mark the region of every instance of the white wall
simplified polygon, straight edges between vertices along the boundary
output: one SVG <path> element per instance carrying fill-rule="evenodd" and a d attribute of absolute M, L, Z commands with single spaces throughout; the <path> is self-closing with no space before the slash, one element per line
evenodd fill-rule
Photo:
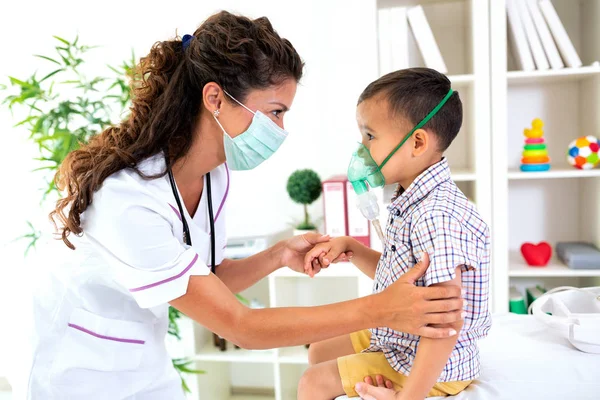
<path fill-rule="evenodd" d="M 155 41 L 171 37 L 177 31 L 181 34 L 192 31 L 206 16 L 219 9 L 238 11 L 250 16 L 267 15 L 281 35 L 290 39 L 306 62 L 306 71 L 291 113 L 287 116 L 286 127 L 292 135 L 275 157 L 255 171 L 235 174 L 229 205 L 230 219 L 229 230 L 234 234 L 238 228 L 249 229 L 258 226 L 268 229 L 283 225 L 291 217 L 301 218 L 301 207 L 292 204 L 285 192 L 286 179 L 294 169 L 312 167 L 324 178 L 335 173 L 344 173 L 354 144 L 359 138 L 354 120 L 355 102 L 362 89 L 377 75 L 374 19 L 362 19 L 363 13 L 374 13 L 374 2 L 333 0 L 325 1 L 307 1 L 283 5 L 277 1 L 220 1 L 217 8 L 214 2 L 180 1 L 169 7 L 163 2 L 125 2 L 109 1 L 93 9 L 84 9 L 81 2 L 63 1 L 28 3 L 28 8 L 35 8 L 37 12 L 27 15 L 27 26 L 23 26 L 21 18 L 9 17 L 25 12 L 21 3 L 8 4 L 9 11 L 0 25 L 4 56 L 0 68 L 0 78 L 9 75 L 25 76 L 37 69 L 38 61 L 30 54 L 51 52 L 53 44 L 52 34 L 71 38 L 79 32 L 82 42 L 104 46 L 94 52 L 98 65 L 109 63 L 115 64 L 128 56 L 132 47 L 138 56 L 144 54 Z M 31 178 L 28 171 L 31 166 L 28 153 L 20 142 L 26 133 L 11 128 L 10 116 L 3 110 L 0 116 L 4 142 L 11 150 L 1 161 L 5 171 L 9 169 L 14 172 L 8 178 L 10 185 L 3 185 L 7 190 L 17 184 L 28 190 L 37 186 L 37 181 Z M 37 199 L 36 193 L 28 192 L 31 196 L 2 200 L 9 207 L 30 209 Z M 10 227 L 18 226 L 23 219 L 16 211 L 11 217 Z"/>
<path fill-rule="evenodd" d="M 2 61 L 0 65 L 0 83 L 6 83 L 6 76 L 26 77 L 36 70 L 40 64 L 31 54 L 50 54 L 55 43 L 52 34 L 70 39 L 79 34 L 83 43 L 103 46 L 92 53 L 98 70 L 103 71 L 103 64 L 116 64 L 129 56 L 132 47 L 138 56 L 144 55 L 155 41 L 171 38 L 177 32 L 181 35 L 192 31 L 210 14 L 221 9 L 240 12 L 252 17 L 267 15 L 279 33 L 290 40 L 306 62 L 305 76 L 299 88 L 292 112 L 288 114 L 286 124 L 291 136 L 274 157 L 254 171 L 234 174 L 228 204 L 228 231 L 231 236 L 285 228 L 289 222 L 302 216 L 301 206 L 291 203 L 285 190 L 287 177 L 297 168 L 314 168 L 322 178 L 345 172 L 350 155 L 359 137 L 354 118 L 356 100 L 361 91 L 377 75 L 375 18 L 362 18 L 369 13 L 375 14 L 375 2 L 356 0 L 306 0 L 301 2 L 222 0 L 215 2 L 181 0 L 171 3 L 163 1 L 108 1 L 91 3 L 71 0 L 39 1 L 30 2 L 4 1 L 0 22 L 0 40 L 2 44 Z M 14 301 L 20 287 L 13 284 L 16 274 L 23 271 L 23 245 L 8 243 L 25 231 L 25 220 L 32 220 L 40 227 L 47 227 L 47 208 L 39 207 L 41 177 L 30 172 L 37 164 L 31 160 L 36 150 L 26 142 L 27 131 L 13 128 L 15 120 L 4 108 L 0 108 L 0 130 L 2 149 L 0 169 L 3 173 L 0 201 L 3 218 L 0 231 L 0 304 L 15 311 Z M 8 325 L 18 330 L 18 316 L 15 312 L 8 320 L 1 318 L 0 336 Z M 322 215 L 320 199 L 312 208 L 316 218 Z M 0 377 L 2 373 L 2 361 L 5 357 L 0 356 Z"/>

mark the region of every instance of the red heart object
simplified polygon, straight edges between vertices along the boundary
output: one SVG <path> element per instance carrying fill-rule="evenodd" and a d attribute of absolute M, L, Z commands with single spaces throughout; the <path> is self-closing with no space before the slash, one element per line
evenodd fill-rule
<path fill-rule="evenodd" d="M 547 265 L 551 257 L 552 253 L 552 249 L 550 245 L 546 242 L 541 242 L 537 244 L 528 243 L 524 243 L 521 247 L 521 252 L 528 265 L 538 267 L 542 267 Z"/>

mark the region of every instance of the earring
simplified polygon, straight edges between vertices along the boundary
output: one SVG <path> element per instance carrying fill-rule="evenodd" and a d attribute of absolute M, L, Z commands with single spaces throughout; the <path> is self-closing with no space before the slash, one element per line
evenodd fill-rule
<path fill-rule="evenodd" d="M 220 115 L 220 111 L 221 110 L 218 109 L 214 110 L 213 114 L 216 118 L 217 117 Z"/>

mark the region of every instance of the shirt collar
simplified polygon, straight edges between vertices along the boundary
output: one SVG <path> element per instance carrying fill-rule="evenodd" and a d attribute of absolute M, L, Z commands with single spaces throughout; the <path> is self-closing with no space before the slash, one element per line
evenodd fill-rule
<path fill-rule="evenodd" d="M 442 160 L 431 166 L 419 175 L 406 190 L 400 189 L 399 194 L 395 200 L 387 207 L 390 212 L 399 211 L 399 214 L 403 213 L 407 208 L 416 203 L 425 197 L 440 184 L 451 179 L 450 170 L 446 158 L 442 158 Z"/>

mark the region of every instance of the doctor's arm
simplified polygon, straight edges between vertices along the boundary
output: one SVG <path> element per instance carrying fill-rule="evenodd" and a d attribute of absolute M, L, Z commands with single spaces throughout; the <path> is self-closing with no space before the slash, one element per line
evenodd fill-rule
<path fill-rule="evenodd" d="M 461 291 L 459 287 L 439 287 L 431 288 L 415 287 L 414 282 L 426 269 L 429 260 L 424 256 L 425 265 L 418 265 L 381 293 L 376 294 L 345 302 L 316 307 L 303 307 L 251 309 L 241 304 L 223 282 L 212 274 L 205 276 L 190 276 L 186 294 L 170 302 L 171 305 L 210 330 L 244 348 L 253 349 L 261 349 L 299 345 L 315 342 L 360 330 L 380 326 L 388 326 L 394 329 L 429 337 L 448 337 L 457 334 L 452 328 L 444 327 L 435 328 L 426 325 L 453 323 L 460 319 L 463 302 L 460 297 Z"/>
<path fill-rule="evenodd" d="M 286 265 L 297 272 L 304 272 L 304 255 L 317 244 L 329 241 L 330 237 L 321 235 L 317 233 L 307 233 L 280 242 L 271 248 L 250 257 L 244 259 L 236 260 L 225 259 L 216 269 L 216 275 L 229 289 L 232 293 L 237 293 L 249 287 L 274 271 Z M 344 253 L 341 257 L 345 257 Z"/>

